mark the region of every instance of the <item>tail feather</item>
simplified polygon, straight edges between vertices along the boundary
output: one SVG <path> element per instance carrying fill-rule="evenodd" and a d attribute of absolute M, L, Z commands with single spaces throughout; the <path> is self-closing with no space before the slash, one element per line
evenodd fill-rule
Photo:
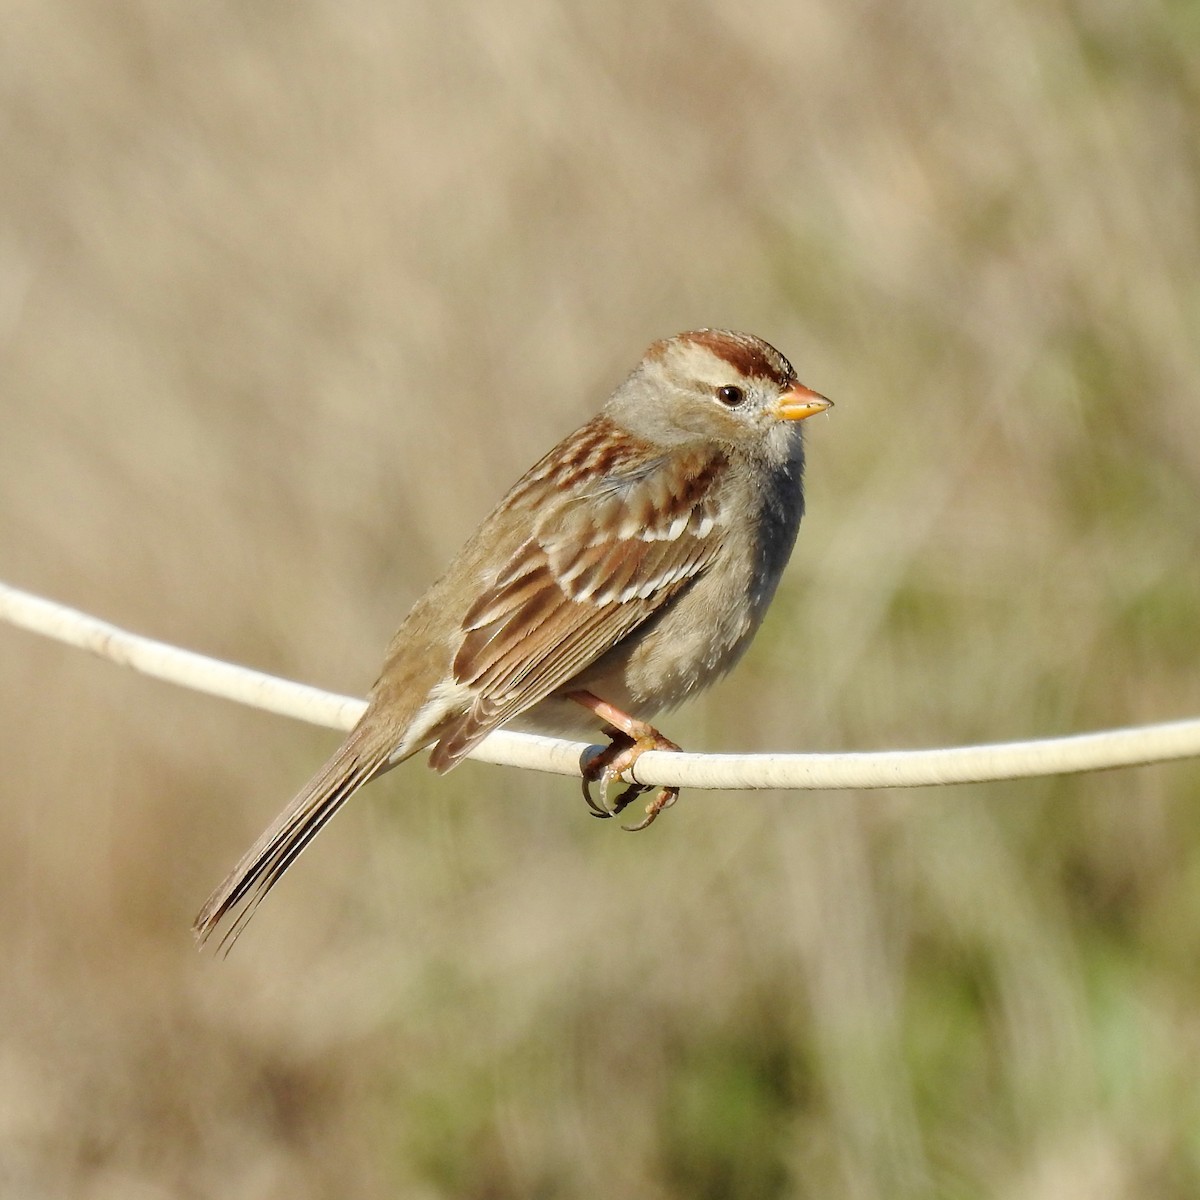
<path fill-rule="evenodd" d="M 219 950 L 229 950 L 262 900 L 287 869 L 347 800 L 372 778 L 400 760 L 387 761 L 395 748 L 395 735 L 361 722 L 323 767 L 298 794 L 241 859 L 223 883 L 211 895 L 193 923 L 193 933 L 202 946 L 231 912 L 237 914 L 219 943 Z"/>

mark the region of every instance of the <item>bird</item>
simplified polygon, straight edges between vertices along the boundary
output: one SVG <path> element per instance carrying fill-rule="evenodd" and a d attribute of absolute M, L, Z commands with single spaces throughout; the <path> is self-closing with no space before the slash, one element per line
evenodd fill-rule
<path fill-rule="evenodd" d="M 560 442 L 518 480 L 411 610 L 390 643 L 364 713 L 339 747 L 258 839 L 202 907 L 192 929 L 201 946 L 228 919 L 221 946 L 232 945 L 263 898 L 339 809 L 364 785 L 423 749 L 439 774 L 452 769 L 491 732 L 502 727 L 557 733 L 602 732 L 611 740 L 582 764 L 584 798 L 596 816 L 614 816 L 648 787 L 633 783 L 610 806 L 608 790 L 646 749 L 680 749 L 647 722 L 725 675 L 744 652 L 761 623 L 791 553 L 804 511 L 802 420 L 831 408 L 831 401 L 800 383 L 790 362 L 768 342 L 750 334 L 706 327 L 655 341 L 592 419 Z M 631 830 L 644 829 L 678 798 L 678 788 L 662 788 Z"/>

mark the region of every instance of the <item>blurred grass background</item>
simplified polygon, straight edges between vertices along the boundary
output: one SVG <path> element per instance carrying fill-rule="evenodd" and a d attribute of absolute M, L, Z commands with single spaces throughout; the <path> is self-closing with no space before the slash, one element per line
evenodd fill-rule
<path fill-rule="evenodd" d="M 703 324 L 750 329 L 778 345 L 838 408 L 810 430 L 809 507 L 793 566 L 759 643 L 729 682 L 665 726 L 692 749 L 870 749 L 1043 735 L 1200 713 L 1200 8 L 1191 2 L 874 0 L 671 4 L 343 0 L 266 5 L 4 0 L 0 15 L 0 577 L 148 634 L 336 689 L 363 693 L 402 614 L 509 482 L 596 406 L 653 338 Z M 228 962 L 196 955 L 187 926 L 209 889 L 334 744 L 335 736 L 170 688 L 0 626 L 0 1030 L 0 1191 L 7 1197 L 472 1197 L 1190 1198 L 1200 1194 L 1200 829 L 1197 764 L 949 791 L 768 797 L 692 793 L 644 837 L 590 820 L 570 783 L 468 764 L 444 780 L 412 763 L 360 797 L 278 889 Z"/>

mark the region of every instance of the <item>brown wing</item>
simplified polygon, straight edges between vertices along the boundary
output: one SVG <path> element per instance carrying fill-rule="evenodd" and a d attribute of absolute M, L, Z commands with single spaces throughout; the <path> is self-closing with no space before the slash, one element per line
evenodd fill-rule
<path fill-rule="evenodd" d="M 551 694 L 621 641 L 697 577 L 713 559 L 719 516 L 711 500 L 713 482 L 728 466 L 720 451 L 699 449 L 685 454 L 644 460 L 607 474 L 595 483 L 555 492 L 533 531 L 462 619 L 462 641 L 451 664 L 455 681 L 475 694 L 467 711 L 442 727 L 429 761 L 437 770 L 448 770 L 488 733 Z"/>

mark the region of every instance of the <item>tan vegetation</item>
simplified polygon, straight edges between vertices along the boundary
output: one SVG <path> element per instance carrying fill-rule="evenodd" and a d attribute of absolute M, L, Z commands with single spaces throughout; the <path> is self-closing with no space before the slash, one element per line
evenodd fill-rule
<path fill-rule="evenodd" d="M 188 4 L 7 0 L 0 63 L 0 576 L 154 636 L 342 690 L 363 692 L 400 615 L 505 486 L 601 399 L 653 337 L 704 324 L 747 328 L 778 344 L 838 409 L 810 430 L 809 516 L 781 596 L 757 646 L 729 683 L 663 726 L 692 749 L 866 749 L 1048 734 L 1200 713 L 1200 23 L 1191 4 L 1056 0 L 699 4 Z M 442 780 L 412 763 L 357 799 L 277 891 L 229 961 L 197 956 L 187 926 L 208 890 L 334 743 L 329 735 L 149 682 L 60 647 L 0 628 L 0 953 L 0 1193 L 7 1197 L 437 1197 L 1190 1198 L 1200 1193 L 1200 776 L 1194 764 L 992 787 L 870 795 L 687 795 L 652 831 L 634 838 L 589 818 L 572 784 L 469 764 Z"/>

